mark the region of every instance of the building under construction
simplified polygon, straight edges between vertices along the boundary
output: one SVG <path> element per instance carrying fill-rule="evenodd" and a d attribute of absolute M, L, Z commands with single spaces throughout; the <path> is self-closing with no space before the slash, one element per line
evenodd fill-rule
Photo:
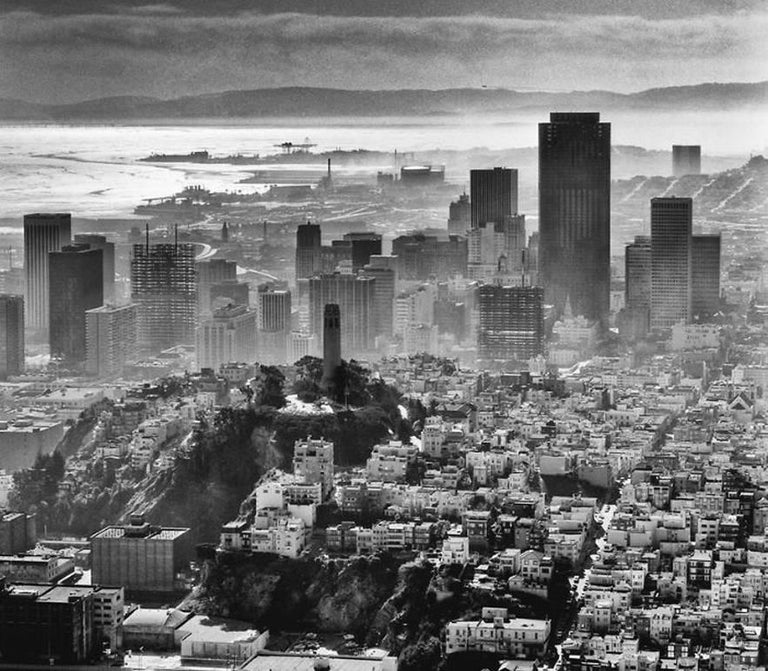
<path fill-rule="evenodd" d="M 194 246 L 190 244 L 149 244 L 148 233 L 146 243 L 134 245 L 131 260 L 131 285 L 132 301 L 137 307 L 137 347 L 144 352 L 158 352 L 180 344 L 193 345 L 195 340 L 196 312 L 196 279 Z"/>

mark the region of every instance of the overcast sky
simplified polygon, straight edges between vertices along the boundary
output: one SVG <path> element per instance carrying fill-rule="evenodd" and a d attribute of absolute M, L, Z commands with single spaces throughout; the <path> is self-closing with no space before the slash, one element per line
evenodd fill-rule
<path fill-rule="evenodd" d="M 114 95 L 172 97 L 234 89 L 286 86 L 318 86 L 350 89 L 488 87 L 583 90 L 598 88 L 626 92 L 661 86 L 718 81 L 768 81 L 768 2 L 761 0 L 179 0 L 152 4 L 121 0 L 2 0 L 0 7 L 0 97 L 46 102 L 65 102 Z"/>

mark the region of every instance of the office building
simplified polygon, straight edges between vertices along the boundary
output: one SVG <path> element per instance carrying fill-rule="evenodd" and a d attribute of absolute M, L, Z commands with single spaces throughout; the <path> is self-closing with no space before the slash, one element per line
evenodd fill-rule
<path fill-rule="evenodd" d="M 210 316 L 212 300 L 211 290 L 215 286 L 228 281 L 237 282 L 237 262 L 224 259 L 212 259 L 195 263 L 195 270 L 197 277 L 197 304 L 198 318 L 201 320 Z"/>
<path fill-rule="evenodd" d="M 526 249 L 526 228 L 524 215 L 511 215 L 496 223 L 482 224 L 467 233 L 468 250 L 467 277 L 476 280 L 490 279 L 495 276 L 513 273 L 519 274 L 528 267 L 524 260 L 524 253 Z"/>
<path fill-rule="evenodd" d="M 672 151 L 673 157 L 673 177 L 681 177 L 687 175 L 697 175 L 701 174 L 701 147 L 698 145 L 673 145 Z"/>
<path fill-rule="evenodd" d="M 120 376 L 126 363 L 131 362 L 136 357 L 136 347 L 137 309 L 134 304 L 118 306 L 105 305 L 86 311 L 86 374 L 104 378 L 111 378 Z"/>
<path fill-rule="evenodd" d="M 374 302 L 375 282 L 373 278 L 340 273 L 317 275 L 309 279 L 309 319 L 311 332 L 322 338 L 325 306 L 329 304 L 335 304 L 339 306 L 341 318 L 341 347 L 348 356 L 361 357 L 373 349 L 375 335 L 373 326 L 374 318 Z"/>
<path fill-rule="evenodd" d="M 339 306 L 335 304 L 325 304 L 323 318 L 323 376 L 321 382 L 321 387 L 328 395 L 335 395 L 335 387 L 338 370 L 341 364 L 341 319 Z"/>
<path fill-rule="evenodd" d="M 115 244 L 107 240 L 105 236 L 90 234 L 75 234 L 73 241 L 76 244 L 86 244 L 92 249 L 99 249 L 102 251 L 103 267 L 103 291 L 105 303 L 110 303 L 115 301 Z"/>
<path fill-rule="evenodd" d="M 134 244 L 131 262 L 131 297 L 137 308 L 137 344 L 142 351 L 157 352 L 181 344 L 190 345 L 194 343 L 195 335 L 197 301 L 194 245 L 189 244 Z"/>
<path fill-rule="evenodd" d="M 28 515 L 22 512 L 9 512 L 0 513 L 0 555 L 14 555 L 21 554 L 33 548 L 37 542 L 36 519 L 34 514 Z"/>
<path fill-rule="evenodd" d="M 634 242 L 625 246 L 625 306 L 630 309 L 642 309 L 649 310 L 651 301 L 651 236 L 635 236 Z"/>
<path fill-rule="evenodd" d="M 525 361 L 543 353 L 544 337 L 543 306 L 544 290 L 538 287 L 524 287 L 487 284 L 479 287 L 478 294 L 479 323 L 477 344 L 478 350 L 478 359 L 483 362 L 504 362 Z"/>
<path fill-rule="evenodd" d="M 610 204 L 611 128 L 609 123 L 600 122 L 600 113 L 551 113 L 549 122 L 539 124 L 539 239 L 538 262 L 540 284 L 544 287 L 547 303 L 553 304 L 557 316 L 561 315 L 569 297 L 574 313 L 592 320 L 607 321 L 610 305 Z"/>
<path fill-rule="evenodd" d="M 470 221 L 472 230 L 487 223 L 499 223 L 507 216 L 518 213 L 518 171 L 514 169 L 496 167 L 491 169 L 471 170 L 470 175 L 470 204 L 471 214 Z"/>
<path fill-rule="evenodd" d="M 86 245 L 65 246 L 61 251 L 53 251 L 49 253 L 50 283 L 49 292 L 50 304 L 49 333 L 51 357 L 60 358 L 65 364 L 77 366 L 85 363 L 87 357 L 86 342 L 86 311 L 103 305 L 103 253 L 101 249 L 91 249 Z"/>
<path fill-rule="evenodd" d="M 7 380 L 9 376 L 20 375 L 24 369 L 24 349 L 25 345 L 24 330 L 24 298 L 19 295 L 0 294 L 0 380 Z"/>
<path fill-rule="evenodd" d="M 291 292 L 286 290 L 275 290 L 269 285 L 260 285 L 258 296 L 258 326 L 259 330 L 258 343 L 258 361 L 279 364 L 286 363 L 287 357 L 288 338 L 292 324 L 292 299 Z M 291 363 L 296 360 L 290 359 Z"/>
<path fill-rule="evenodd" d="M 305 224 L 301 224 L 297 227 L 296 240 L 296 256 L 295 273 L 296 279 L 305 278 L 309 278 L 317 272 L 321 272 L 321 248 L 322 244 L 321 239 L 321 227 L 317 224 L 313 224 L 309 221 Z"/>
<path fill-rule="evenodd" d="M 691 313 L 694 318 L 705 320 L 718 312 L 720 308 L 720 278 L 721 238 L 720 234 L 692 235 L 692 262 L 691 279 L 692 283 L 691 300 Z"/>
<path fill-rule="evenodd" d="M 466 237 L 450 235 L 447 239 L 441 239 L 436 236 L 428 236 L 421 233 L 396 237 L 392 243 L 392 254 L 398 258 L 398 279 L 409 280 L 426 280 L 433 277 L 439 280 L 449 279 L 458 275 L 464 276 L 467 270 L 468 242 Z"/>
<path fill-rule="evenodd" d="M 327 500 L 333 490 L 334 480 L 334 447 L 333 442 L 320 439 L 309 438 L 305 440 L 297 440 L 294 446 L 293 467 L 294 474 L 308 484 L 321 484 L 322 500 Z"/>
<path fill-rule="evenodd" d="M 361 272 L 362 276 L 375 279 L 374 292 L 374 310 L 373 321 L 374 337 L 379 336 L 388 337 L 392 335 L 393 321 L 393 303 L 395 296 L 396 272 L 389 268 L 372 266 L 369 262 Z"/>
<path fill-rule="evenodd" d="M 663 197 L 651 199 L 651 306 L 650 325 L 652 329 L 667 329 L 681 321 L 687 324 L 691 319 L 692 240 L 692 198 Z"/>
<path fill-rule="evenodd" d="M 215 310 L 212 316 L 202 321 L 196 330 L 196 355 L 199 369 L 208 368 L 217 371 L 222 364 L 231 363 L 250 363 L 256 358 L 257 344 L 257 327 L 256 312 L 250 310 L 245 306 L 230 305 Z"/>
<path fill-rule="evenodd" d="M 130 524 L 109 526 L 91 536 L 92 583 L 108 586 L 123 586 L 127 592 L 154 592 L 165 593 L 174 592 L 178 585 L 176 574 L 188 567 L 188 563 L 192 557 L 191 534 L 188 528 L 151 526 L 141 515 L 130 515 Z"/>
<path fill-rule="evenodd" d="M 381 255 L 382 251 L 382 235 L 368 232 L 352 232 L 344 234 L 343 241 L 350 243 L 351 247 L 351 251 L 352 271 L 356 272 L 368 264 L 372 255 Z"/>
<path fill-rule="evenodd" d="M 26 325 L 30 328 L 47 334 L 49 317 L 49 252 L 58 250 L 71 243 L 71 215 L 62 213 L 46 214 L 37 214 L 24 215 L 24 264 L 26 285 L 25 290 L 25 308 Z"/>
<path fill-rule="evenodd" d="M 449 235 L 465 236 L 471 225 L 471 208 L 468 194 L 464 193 L 459 196 L 458 200 L 451 202 L 449 206 L 448 231 Z"/>

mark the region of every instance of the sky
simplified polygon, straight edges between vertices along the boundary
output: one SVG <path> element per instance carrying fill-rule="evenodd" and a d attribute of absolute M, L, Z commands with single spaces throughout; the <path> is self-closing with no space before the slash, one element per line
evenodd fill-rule
<path fill-rule="evenodd" d="M 649 88 L 719 81 L 768 81 L 768 0 L 168 0 L 150 4 L 128 0 L 2 0 L 0 7 L 0 96 L 33 102 L 64 103 L 109 96 L 132 95 L 169 98 L 230 90 L 290 86 L 313 86 L 352 89 L 491 87 L 545 90 L 607 90 L 630 92 Z"/>

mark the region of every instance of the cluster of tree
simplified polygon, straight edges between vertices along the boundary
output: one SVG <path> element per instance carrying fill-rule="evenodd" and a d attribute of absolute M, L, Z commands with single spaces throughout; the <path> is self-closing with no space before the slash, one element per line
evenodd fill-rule
<path fill-rule="evenodd" d="M 65 470 L 65 459 L 57 450 L 48 455 L 38 455 L 32 467 L 14 473 L 13 478 L 14 487 L 11 491 L 9 502 L 11 509 L 30 512 L 37 512 L 40 517 L 38 523 L 45 526 L 48 521 L 48 512 L 56 502 L 60 482 Z"/>

